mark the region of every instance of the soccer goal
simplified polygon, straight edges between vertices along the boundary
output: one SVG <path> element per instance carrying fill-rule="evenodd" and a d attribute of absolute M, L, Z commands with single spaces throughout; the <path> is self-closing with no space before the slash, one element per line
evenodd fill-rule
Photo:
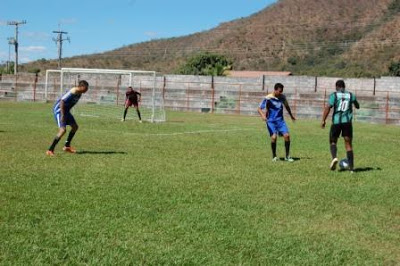
<path fill-rule="evenodd" d="M 89 90 L 81 99 L 73 111 L 76 115 L 107 118 L 121 119 L 124 110 L 125 96 L 125 92 L 130 85 L 137 91 L 141 93 L 141 100 L 139 104 L 139 108 L 142 116 L 142 120 L 152 122 L 162 122 L 166 121 L 162 89 L 157 86 L 157 77 L 156 72 L 152 71 L 121 70 L 111 69 L 96 69 L 74 68 L 63 68 L 60 70 L 46 70 L 46 77 L 45 95 L 47 100 L 53 100 L 61 95 L 71 88 L 78 85 L 80 80 L 86 80 L 89 84 Z M 126 119 L 138 119 L 136 113 L 132 110 L 128 114 Z"/>

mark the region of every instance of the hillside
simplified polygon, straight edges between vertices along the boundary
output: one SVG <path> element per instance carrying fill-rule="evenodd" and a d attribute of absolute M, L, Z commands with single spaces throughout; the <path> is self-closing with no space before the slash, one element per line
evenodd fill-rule
<path fill-rule="evenodd" d="M 82 67 L 156 70 L 163 73 L 173 73 L 178 66 L 193 54 L 206 51 L 225 55 L 234 60 L 234 70 L 287 70 L 300 75 L 355 76 L 376 76 L 385 75 L 390 61 L 399 60 L 400 29 L 400 0 L 282 0 L 251 16 L 224 23 L 211 30 L 176 38 L 164 39 L 129 45 L 109 52 L 68 58 L 64 59 L 63 65 L 70 67 Z M 26 70 L 37 68 L 44 69 L 57 67 L 56 61 L 46 61 L 42 60 L 22 66 Z"/>

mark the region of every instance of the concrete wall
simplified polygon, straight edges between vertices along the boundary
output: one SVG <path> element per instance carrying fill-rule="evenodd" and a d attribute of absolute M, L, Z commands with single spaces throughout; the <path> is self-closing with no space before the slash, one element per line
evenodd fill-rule
<path fill-rule="evenodd" d="M 267 93 L 272 92 L 274 84 L 279 82 L 285 85 L 284 91 L 295 115 L 300 118 L 320 118 L 324 106 L 330 93 L 335 90 L 335 82 L 340 78 L 324 77 L 296 76 L 267 76 L 256 78 L 241 78 L 201 76 L 168 75 L 157 77 L 155 94 L 159 102 L 163 101 L 166 109 L 185 111 L 224 113 L 247 115 L 257 115 L 256 109 L 259 103 Z M 375 79 L 344 79 L 348 89 L 356 94 L 361 104 L 361 109 L 356 111 L 356 120 L 390 124 L 400 124 L 400 77 L 383 77 Z M 60 94 L 59 77 L 56 73 L 49 80 L 49 89 L 46 99 L 45 86 L 45 77 L 32 74 L 21 74 L 17 76 L 11 75 L 2 75 L 0 82 L 0 100 L 27 101 L 54 101 Z M 123 103 L 125 89 L 128 85 L 128 81 L 125 76 L 119 79 L 115 76 L 106 76 L 86 77 L 91 85 L 90 94 L 86 95 L 83 101 L 94 102 L 105 100 L 114 100 Z M 151 104 L 152 90 L 154 81 L 151 77 L 135 76 L 132 85 L 143 93 L 143 104 Z M 70 80 L 68 88 L 76 84 L 76 80 Z"/>

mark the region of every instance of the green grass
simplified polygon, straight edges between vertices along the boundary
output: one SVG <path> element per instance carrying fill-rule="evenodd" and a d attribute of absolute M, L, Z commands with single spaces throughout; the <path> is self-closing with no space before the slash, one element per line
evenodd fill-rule
<path fill-rule="evenodd" d="M 44 155 L 57 130 L 49 104 L 17 103 L 0 103 L 0 265 L 60 264 L 83 265 L 132 264 L 239 265 L 396 265 L 400 263 L 400 188 L 399 167 L 400 150 L 399 127 L 356 123 L 354 144 L 357 173 L 328 171 L 330 159 L 328 140 L 329 129 L 320 130 L 318 121 L 306 121 L 288 122 L 292 137 L 292 156 L 299 159 L 292 163 L 271 161 L 270 147 L 264 126 L 259 118 L 253 117 L 168 112 L 168 123 L 156 124 L 118 121 L 84 117 L 77 117 L 80 129 L 72 143 L 81 153 L 73 155 L 61 152 L 62 142 L 57 146 L 55 158 L 49 158 Z M 283 157 L 283 141 L 279 138 L 278 153 Z M 339 141 L 339 154 L 344 157 L 343 141 Z"/>

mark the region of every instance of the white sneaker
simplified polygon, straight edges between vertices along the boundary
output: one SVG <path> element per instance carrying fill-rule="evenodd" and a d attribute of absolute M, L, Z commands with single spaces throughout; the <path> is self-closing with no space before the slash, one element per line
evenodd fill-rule
<path fill-rule="evenodd" d="M 277 162 L 278 161 L 278 157 L 274 157 L 272 160 L 273 162 Z"/>
<path fill-rule="evenodd" d="M 292 162 L 294 162 L 294 159 L 292 157 L 288 156 L 289 157 L 285 157 L 285 161 Z"/>
<path fill-rule="evenodd" d="M 335 170 L 338 163 L 338 158 L 334 158 L 334 160 L 333 158 L 330 164 L 330 170 L 333 170 L 331 171 Z"/>
<path fill-rule="evenodd" d="M 124 122 L 126 120 L 122 118 L 121 121 L 122 122 Z"/>
<path fill-rule="evenodd" d="M 139 123 L 142 123 L 142 120 L 139 120 Z"/>

